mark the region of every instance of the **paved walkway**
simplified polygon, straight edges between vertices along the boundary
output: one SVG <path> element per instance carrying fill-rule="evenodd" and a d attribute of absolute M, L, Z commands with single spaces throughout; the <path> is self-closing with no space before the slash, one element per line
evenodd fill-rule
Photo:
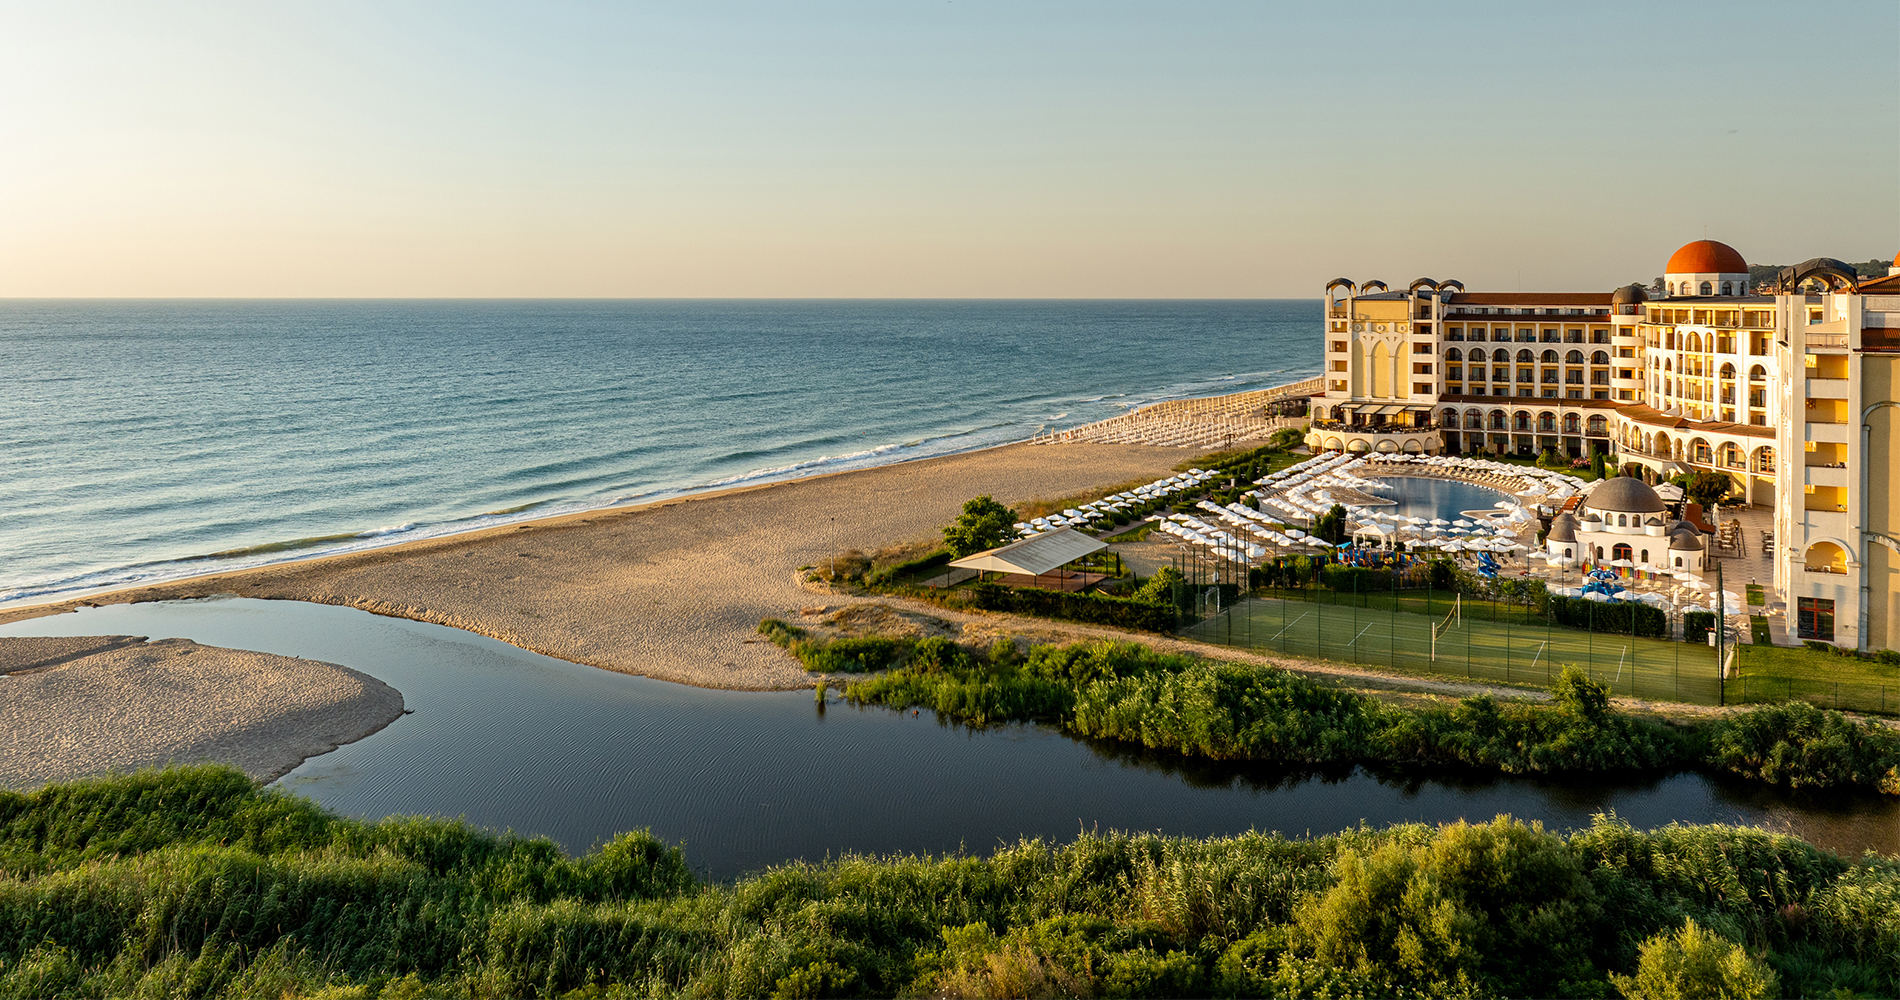
<path fill-rule="evenodd" d="M 1773 530 L 1773 509 L 1765 506 L 1723 506 L 1719 513 L 1720 522 L 1739 521 L 1742 528 L 1742 552 L 1738 555 L 1722 555 L 1712 547 L 1722 565 L 1725 585 L 1735 593 L 1746 595 L 1746 584 L 1755 583 L 1763 587 L 1768 604 L 1767 611 L 1772 641 L 1779 646 L 1799 644 L 1789 635 L 1785 600 L 1774 588 L 1773 555 L 1763 552 L 1762 533 Z M 1762 609 L 1749 608 L 1752 613 L 1761 613 Z"/>

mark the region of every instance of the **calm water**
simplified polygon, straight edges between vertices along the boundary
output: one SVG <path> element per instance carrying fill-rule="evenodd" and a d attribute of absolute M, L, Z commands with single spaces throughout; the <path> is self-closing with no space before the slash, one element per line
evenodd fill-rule
<path fill-rule="evenodd" d="M 0 592 L 1 604 L 410 539 L 435 533 L 735 482 L 845 469 L 1002 443 L 1104 417 L 1155 399 L 1262 388 L 1318 372 L 1318 300 L 1250 302 L 278 301 L 0 302 Z"/>
<path fill-rule="evenodd" d="M 1083 829 L 1153 830 L 1197 837 L 1261 829 L 1297 834 L 1329 832 L 1367 822 L 1482 820 L 1504 811 L 1563 829 L 1587 825 L 1593 813 L 1610 810 L 1644 828 L 1674 821 L 1746 823 L 1791 832 L 1843 852 L 1900 852 L 1900 803 L 1874 796 L 1800 796 L 1690 775 L 1627 783 L 1378 776 L 1355 768 L 1326 774 L 1188 760 L 1078 742 L 1038 727 L 1016 726 L 973 732 L 921 716 L 834 704 L 820 714 L 810 692 L 744 693 L 689 688 L 570 664 L 457 630 L 328 606 L 225 598 L 210 601 L 114 606 L 0 627 L 0 634 L 139 634 L 298 655 L 348 664 L 395 685 L 414 712 L 362 741 L 309 760 L 282 783 L 344 813 L 372 817 L 412 812 L 459 816 L 486 826 L 546 835 L 581 850 L 616 832 L 644 827 L 684 848 L 697 869 L 721 879 L 793 858 L 819 859 L 842 852 L 982 852 L 1024 836 L 1067 840 Z"/>
<path fill-rule="evenodd" d="M 1424 477 L 1393 477 L 1381 480 L 1388 487 L 1377 491 L 1379 495 L 1398 501 L 1395 507 L 1378 509 L 1406 516 L 1455 521 L 1463 517 L 1462 511 L 1471 510 L 1493 510 L 1498 502 L 1509 498 L 1504 492 L 1460 482 Z"/>

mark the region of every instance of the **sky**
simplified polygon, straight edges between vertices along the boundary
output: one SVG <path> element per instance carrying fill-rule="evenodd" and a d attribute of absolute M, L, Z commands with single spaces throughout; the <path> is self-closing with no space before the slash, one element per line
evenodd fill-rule
<path fill-rule="evenodd" d="M 1656 276 L 1675 247 L 1705 236 L 1732 244 L 1754 263 L 1791 263 L 1821 254 L 1859 261 L 1900 251 L 1900 4 L 1505 3 L 934 2 L 606 3 L 223 2 L 113 3 L 61 0 L 0 4 L 0 297 L 756 297 L 1311 298 L 1329 278 L 1459 278 L 1474 290 L 1603 289 Z"/>

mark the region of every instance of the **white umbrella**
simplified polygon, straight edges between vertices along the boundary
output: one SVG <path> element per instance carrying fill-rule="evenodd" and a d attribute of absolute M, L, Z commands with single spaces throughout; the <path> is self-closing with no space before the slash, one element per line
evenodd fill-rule
<path fill-rule="evenodd" d="M 1609 565 L 1620 568 L 1631 568 L 1635 565 L 1629 559 L 1619 558 L 1611 561 Z"/>
<path fill-rule="evenodd" d="M 1449 526 L 1452 522 L 1442 518 L 1433 518 L 1430 523 L 1436 526 Z"/>
<path fill-rule="evenodd" d="M 1468 520 L 1460 519 L 1453 522 L 1456 527 L 1468 529 L 1474 527 L 1474 523 Z"/>

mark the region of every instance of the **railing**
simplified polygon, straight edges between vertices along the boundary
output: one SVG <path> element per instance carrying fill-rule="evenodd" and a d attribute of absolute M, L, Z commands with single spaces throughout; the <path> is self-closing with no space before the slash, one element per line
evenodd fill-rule
<path fill-rule="evenodd" d="M 1431 424 L 1407 427 L 1389 426 L 1356 425 L 1339 422 L 1316 422 L 1312 424 L 1312 430 L 1339 433 L 1382 435 L 1402 435 L 1428 433 L 1440 430 L 1439 426 Z"/>
<path fill-rule="evenodd" d="M 1817 573 L 1833 575 L 1847 575 L 1847 570 L 1843 567 L 1821 566 L 1803 566 L 1804 570 L 1809 573 Z"/>
<path fill-rule="evenodd" d="M 1846 347 L 1848 343 L 1848 335 L 1842 334 L 1809 334 L 1805 339 L 1808 347 Z"/>

